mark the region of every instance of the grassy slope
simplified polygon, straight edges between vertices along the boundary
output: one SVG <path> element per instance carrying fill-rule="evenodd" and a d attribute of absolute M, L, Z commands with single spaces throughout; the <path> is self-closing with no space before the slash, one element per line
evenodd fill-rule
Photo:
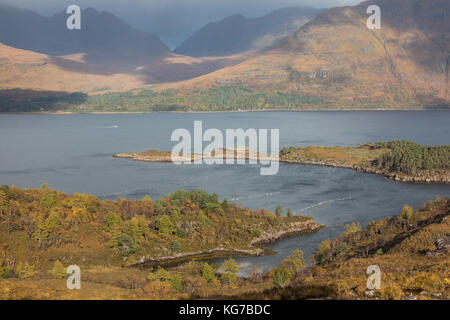
<path fill-rule="evenodd" d="M 302 299 L 320 298 L 349 299 L 450 299 L 450 263 L 448 251 L 437 251 L 434 240 L 446 238 L 449 242 L 450 228 L 450 199 L 429 201 L 418 210 L 414 211 L 411 216 L 401 215 L 371 223 L 365 230 L 353 229 L 335 239 L 326 241 L 317 249 L 316 258 L 320 262 L 294 275 L 287 286 L 283 288 L 273 288 L 265 290 L 256 290 L 237 298 Z M 380 266 L 382 273 L 382 285 L 380 290 L 366 294 L 367 268 L 372 265 Z M 267 279 L 261 281 L 271 281 Z"/>

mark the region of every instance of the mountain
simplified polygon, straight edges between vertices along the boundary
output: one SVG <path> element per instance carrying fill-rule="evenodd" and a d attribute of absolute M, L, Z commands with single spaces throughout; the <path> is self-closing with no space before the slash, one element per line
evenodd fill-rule
<path fill-rule="evenodd" d="M 242 84 L 257 91 L 270 90 L 296 96 L 310 96 L 323 98 L 322 107 L 343 108 L 420 108 L 435 107 L 448 108 L 450 103 L 448 84 L 450 53 L 450 0 L 375 0 L 362 3 L 356 6 L 334 8 L 321 13 L 314 19 L 264 53 L 241 63 L 177 85 L 180 87 L 207 86 Z M 365 24 L 369 16 L 366 12 L 369 5 L 378 5 L 381 9 L 381 30 L 369 30 Z"/>
<path fill-rule="evenodd" d="M 137 30 L 108 12 L 99 12 L 92 8 L 83 9 L 81 13 L 81 30 L 68 30 L 66 26 L 66 20 L 69 15 L 63 11 L 50 17 L 43 17 L 33 11 L 0 5 L 0 42 L 6 45 L 21 49 L 30 50 L 40 53 L 53 56 L 60 56 L 83 53 L 85 61 L 89 63 L 104 64 L 137 65 L 146 64 L 160 57 L 167 56 L 170 52 L 166 45 L 154 34 Z"/>
<path fill-rule="evenodd" d="M 65 23 L 68 15 L 64 12 L 46 18 L 33 11 L 7 6 L 0 4 L 0 89 L 2 98 L 7 94 L 8 99 L 19 100 L 26 96 L 41 96 L 47 91 L 62 93 L 80 92 L 91 93 L 107 91 L 125 91 L 157 83 L 179 81 L 193 78 L 242 61 L 245 56 L 191 58 L 173 53 L 153 34 L 136 30 L 112 14 L 89 8 L 81 11 L 81 30 L 68 30 Z M 32 92 L 37 90 L 45 92 Z"/>
<path fill-rule="evenodd" d="M 186 40 L 178 47 L 173 51 L 177 53 L 196 57 L 209 56 L 217 56 L 233 54 L 250 50 L 266 48 L 282 38 L 293 32 L 318 14 L 322 10 L 311 8 L 293 7 L 291 8 L 283 8 L 272 12 L 262 17 L 249 19 L 240 14 L 233 15 L 218 22 L 210 23 L 202 28 Z"/>
<path fill-rule="evenodd" d="M 54 57 L 27 50 L 19 49 L 4 45 L 0 43 L 0 89 L 11 89 L 15 88 L 28 89 L 43 90 L 95 92 L 106 88 L 110 90 L 129 90 L 136 87 L 145 85 L 144 81 L 139 81 L 136 76 L 127 74 L 113 73 L 103 67 L 58 57 Z"/>

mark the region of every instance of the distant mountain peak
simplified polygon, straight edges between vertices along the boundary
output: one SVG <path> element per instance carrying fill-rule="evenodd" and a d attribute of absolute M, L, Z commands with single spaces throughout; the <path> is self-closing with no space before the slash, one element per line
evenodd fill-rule
<path fill-rule="evenodd" d="M 81 10 L 81 30 L 75 32 L 65 27 L 65 20 L 68 15 L 64 10 L 50 17 L 43 17 L 33 11 L 0 6 L 0 42 L 13 47 L 30 50 L 49 55 L 68 55 L 78 53 L 85 53 L 87 62 L 99 64 L 112 63 L 122 61 L 138 65 L 147 64 L 159 57 L 169 55 L 170 51 L 164 43 L 154 34 L 137 30 L 116 16 L 106 11 L 99 11 L 91 7 L 86 8 Z"/>
<path fill-rule="evenodd" d="M 207 56 L 220 56 L 238 53 L 249 50 L 260 50 L 269 46 L 279 39 L 296 30 L 301 24 L 306 22 L 320 12 L 320 9 L 291 7 L 279 9 L 259 18 L 247 18 L 243 15 L 239 13 L 225 18 L 216 22 L 210 22 L 195 33 L 174 50 L 176 53 L 198 57 Z"/>

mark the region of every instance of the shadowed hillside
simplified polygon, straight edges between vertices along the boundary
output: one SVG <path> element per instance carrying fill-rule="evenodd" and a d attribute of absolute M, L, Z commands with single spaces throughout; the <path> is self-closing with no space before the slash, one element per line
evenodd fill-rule
<path fill-rule="evenodd" d="M 249 19 L 239 14 L 228 17 L 218 22 L 210 23 L 202 28 L 181 44 L 174 52 L 197 57 L 202 56 L 213 56 L 231 54 L 252 50 L 262 49 L 268 47 L 277 41 L 293 32 L 317 15 L 322 10 L 310 8 L 293 7 L 280 9 L 270 13 L 262 17 Z"/>
<path fill-rule="evenodd" d="M 18 9 L 0 5 L 0 42 L 17 48 L 30 50 L 49 55 L 56 56 L 80 53 L 84 53 L 84 60 L 89 63 L 104 64 L 109 63 L 132 64 L 136 65 L 147 64 L 156 58 L 170 54 L 169 49 L 153 34 L 136 30 L 115 16 L 107 12 L 99 12 L 92 8 L 81 10 L 81 30 L 68 30 L 66 26 L 66 20 L 69 15 L 64 11 L 47 18 L 29 10 Z"/>

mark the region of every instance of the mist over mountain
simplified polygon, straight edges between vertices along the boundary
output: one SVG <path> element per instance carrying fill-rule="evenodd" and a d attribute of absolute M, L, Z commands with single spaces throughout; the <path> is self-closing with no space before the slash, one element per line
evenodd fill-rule
<path fill-rule="evenodd" d="M 68 5 L 76 4 L 83 8 L 93 7 L 100 11 L 110 12 L 137 29 L 157 34 L 162 41 L 172 49 L 177 47 L 186 39 L 208 23 L 212 21 L 218 21 L 233 14 L 240 13 L 249 18 L 260 17 L 280 8 L 296 6 L 306 6 L 320 8 L 328 8 L 342 5 L 357 4 L 361 0 L 238 0 L 154 0 L 150 1 L 136 0 L 79 0 L 75 2 L 71 0 L 0 0 L 1 3 L 33 10 L 44 16 L 50 16 L 65 9 Z"/>
<path fill-rule="evenodd" d="M 44 17 L 31 10 L 21 9 L 8 6 L 0 5 L 0 42 L 6 45 L 21 49 L 30 50 L 48 55 L 57 56 L 82 53 L 86 62 L 93 63 L 131 63 L 137 65 L 150 62 L 156 58 L 167 55 L 170 51 L 164 43 L 154 34 L 137 30 L 110 13 L 104 11 L 100 12 L 92 8 L 81 10 L 81 30 L 67 30 L 66 21 L 69 15 L 64 11 L 50 17 Z"/>
<path fill-rule="evenodd" d="M 208 56 L 217 56 L 233 54 L 251 50 L 263 49 L 268 47 L 280 39 L 295 31 L 323 10 L 313 8 L 303 7 L 290 7 L 276 10 L 262 17 L 256 18 L 247 18 L 240 14 L 236 14 L 217 22 L 213 22 L 209 23 L 183 42 L 174 52 L 185 55 L 197 57 Z"/>

